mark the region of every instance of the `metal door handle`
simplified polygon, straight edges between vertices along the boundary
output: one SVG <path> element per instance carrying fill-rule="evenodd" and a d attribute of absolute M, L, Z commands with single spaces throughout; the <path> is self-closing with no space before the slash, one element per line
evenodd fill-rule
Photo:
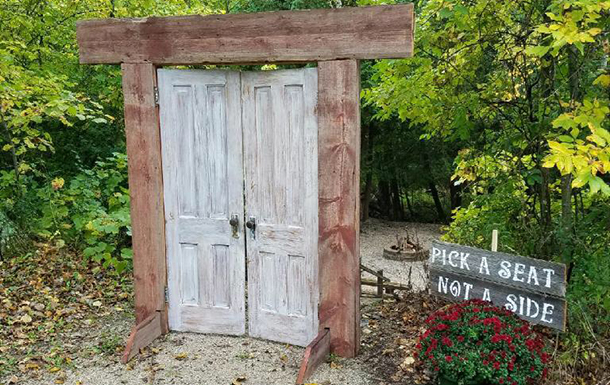
<path fill-rule="evenodd" d="M 246 227 L 251 230 L 250 231 L 252 236 L 252 240 L 256 238 L 256 218 L 252 216 L 251 216 L 246 223 Z"/>
<path fill-rule="evenodd" d="M 232 228 L 232 235 L 234 238 L 238 238 L 238 234 L 239 218 L 238 214 L 233 214 L 230 219 L 229 222 Z"/>

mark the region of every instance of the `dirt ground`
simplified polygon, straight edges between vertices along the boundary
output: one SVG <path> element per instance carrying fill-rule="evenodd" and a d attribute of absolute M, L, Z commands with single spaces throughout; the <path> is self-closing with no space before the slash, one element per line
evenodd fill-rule
<path fill-rule="evenodd" d="M 3 383 L 31 385 L 61 383 L 78 385 L 203 384 L 286 385 L 294 383 L 303 354 L 303 348 L 245 337 L 234 337 L 173 332 L 154 343 L 139 356 L 125 366 L 118 361 L 123 342 L 133 323 L 132 313 L 126 309 L 119 312 L 111 312 L 105 317 L 94 319 L 84 327 L 72 332 L 60 347 L 73 353 L 68 364 L 58 367 L 49 365 L 30 370 L 27 362 L 22 362 L 18 371 L 5 378 Z M 329 385 L 372 385 L 424 383 L 428 381 L 427 375 L 414 369 L 411 351 L 418 335 L 422 332 L 420 319 L 437 300 L 424 294 L 404 293 L 399 300 L 394 298 L 376 299 L 365 293 L 362 299 L 362 352 L 356 359 L 343 359 L 334 357 L 320 368 L 310 380 L 312 384 Z M 428 247 L 429 241 L 440 235 L 438 225 L 413 225 L 372 220 L 362 226 L 361 240 L 362 262 L 375 270 L 382 269 L 393 281 L 406 284 L 410 281 L 417 292 L 424 287 L 423 263 L 407 263 L 382 259 L 383 247 L 389 246 L 406 225 L 417 232 L 424 247 Z"/>

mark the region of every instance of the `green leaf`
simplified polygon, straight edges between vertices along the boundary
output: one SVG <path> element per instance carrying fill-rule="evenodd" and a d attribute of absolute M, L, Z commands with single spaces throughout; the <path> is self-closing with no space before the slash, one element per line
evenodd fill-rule
<path fill-rule="evenodd" d="M 547 54 L 551 48 L 550 46 L 531 46 L 526 49 L 527 54 L 536 56 L 541 57 Z"/>
<path fill-rule="evenodd" d="M 453 14 L 452 10 L 448 8 L 442 8 L 438 13 L 441 18 L 446 19 L 452 16 Z"/>

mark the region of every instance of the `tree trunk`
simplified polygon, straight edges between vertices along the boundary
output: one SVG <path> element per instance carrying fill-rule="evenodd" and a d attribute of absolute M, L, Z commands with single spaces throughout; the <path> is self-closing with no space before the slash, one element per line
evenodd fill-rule
<path fill-rule="evenodd" d="M 561 176 L 562 206 L 562 216 L 561 221 L 563 230 L 566 234 L 571 233 L 573 225 L 572 204 L 572 174 Z"/>
<path fill-rule="evenodd" d="M 444 211 L 440 197 L 434 181 L 432 175 L 432 170 L 429 156 L 425 148 L 422 153 L 424 169 L 428 179 L 428 185 L 431 196 L 432 195 L 438 215 L 440 221 L 447 224 L 447 217 Z"/>
<path fill-rule="evenodd" d="M 409 197 L 409 191 L 407 190 L 406 189 L 405 193 L 407 205 L 410 216 L 410 220 L 412 220 L 415 218 L 415 214 L 412 207 L 410 198 Z"/>
<path fill-rule="evenodd" d="M 365 182 L 364 195 L 361 202 L 361 210 L 362 216 L 361 220 L 364 221 L 368 220 L 370 213 L 370 203 L 372 198 L 373 188 L 373 160 L 374 154 L 373 150 L 374 144 L 374 126 L 368 125 L 362 125 L 362 140 L 363 154 L 362 159 L 365 163 L 361 169 L 366 171 Z"/>
<path fill-rule="evenodd" d="M 442 205 L 438 191 L 435 184 L 431 179 L 429 182 L 429 189 L 434 201 L 435 205 L 438 215 L 440 221 L 444 223 L 447 223 L 447 218 L 443 208 Z"/>
<path fill-rule="evenodd" d="M 391 195 L 388 181 L 382 180 L 379 183 L 379 197 L 378 201 L 379 205 L 379 209 L 383 217 L 387 218 L 391 218 L 390 211 L 391 213 Z"/>
<path fill-rule="evenodd" d="M 397 179 L 393 179 L 391 183 L 392 201 L 392 216 L 393 220 L 397 220 L 402 221 L 404 220 L 404 208 L 402 202 L 399 185 Z"/>
<path fill-rule="evenodd" d="M 14 144 L 12 141 L 12 136 L 10 131 L 2 115 L 0 115 L 0 121 L 6 133 L 6 136 L 9 144 L 11 144 L 11 153 L 14 171 L 15 173 L 15 179 L 17 183 L 17 187 L 18 193 L 20 196 L 21 189 L 19 185 L 20 183 L 19 167 L 19 163 L 14 146 Z"/>
<path fill-rule="evenodd" d="M 573 257 L 573 250 L 574 246 L 572 242 L 573 224 L 572 206 L 571 202 L 572 196 L 572 174 L 561 176 L 561 184 L 562 200 L 561 204 L 562 212 L 561 223 L 563 236 L 562 243 L 563 255 L 564 263 L 568 264 L 567 273 L 567 281 L 570 281 L 574 266 Z M 580 80 L 581 80 L 580 71 L 582 67 L 579 57 L 579 53 L 575 46 L 568 46 L 568 61 L 569 87 L 571 98 L 571 103 L 574 108 L 577 103 L 581 102 L 582 96 Z"/>
<path fill-rule="evenodd" d="M 542 177 L 542 181 L 540 185 L 539 198 L 540 196 L 540 209 L 541 227 L 544 229 L 548 229 L 551 224 L 551 213 L 550 200 L 549 181 L 550 177 L 549 174 L 550 172 L 548 168 L 541 167 L 540 169 Z"/>
<path fill-rule="evenodd" d="M 462 206 L 462 184 L 458 185 L 455 184 L 453 180 L 450 183 L 450 191 L 451 209 L 452 211 Z"/>
<path fill-rule="evenodd" d="M 365 186 L 364 191 L 364 195 L 361 206 L 362 214 L 362 221 L 364 222 L 368 220 L 370 215 L 370 203 L 372 195 L 373 183 L 372 172 L 368 172 L 366 176 Z"/>

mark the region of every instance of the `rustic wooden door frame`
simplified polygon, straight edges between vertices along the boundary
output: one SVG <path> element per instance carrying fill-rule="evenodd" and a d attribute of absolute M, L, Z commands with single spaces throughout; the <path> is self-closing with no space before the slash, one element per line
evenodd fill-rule
<path fill-rule="evenodd" d="M 360 166 L 360 59 L 403 58 L 413 56 L 414 15 L 412 4 L 372 7 L 272 12 L 252 14 L 173 17 L 138 19 L 106 19 L 82 21 L 76 24 L 81 64 L 120 63 L 122 68 L 126 135 L 131 206 L 136 324 L 129 337 L 123 357 L 124 363 L 160 335 L 169 332 L 165 294 L 167 274 L 161 146 L 156 71 L 162 65 L 294 63 L 318 62 L 318 74 L 319 282 L 320 291 L 319 316 L 321 331 L 329 330 L 331 352 L 344 357 L 353 357 L 358 353 L 360 342 L 360 272 L 359 268 Z"/>

